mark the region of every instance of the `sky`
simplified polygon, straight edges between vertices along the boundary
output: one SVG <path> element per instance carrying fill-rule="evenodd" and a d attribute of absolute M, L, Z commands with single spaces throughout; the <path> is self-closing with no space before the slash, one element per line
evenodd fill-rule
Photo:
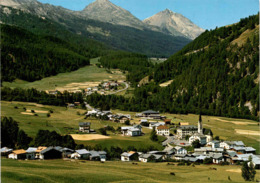
<path fill-rule="evenodd" d="M 214 29 L 214 28 L 232 24 L 238 22 L 240 18 L 244 18 L 250 15 L 257 14 L 259 10 L 259 0 L 109 0 L 113 3 L 131 12 L 135 16 L 141 20 L 149 17 L 157 13 L 166 9 L 166 8 L 183 15 L 189 19 L 194 23 L 200 27 L 204 29 Z M 61 6 L 65 8 L 78 11 L 82 10 L 89 4 L 96 0 L 39 0 L 40 2 L 45 3 Z"/>

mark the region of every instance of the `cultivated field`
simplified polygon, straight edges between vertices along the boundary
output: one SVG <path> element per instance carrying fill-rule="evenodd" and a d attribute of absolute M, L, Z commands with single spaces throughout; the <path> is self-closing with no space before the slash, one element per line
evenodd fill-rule
<path fill-rule="evenodd" d="M 98 58 L 94 59 L 91 59 L 91 65 L 87 66 L 84 67 L 72 72 L 66 73 L 62 73 L 55 76 L 48 77 L 38 81 L 30 82 L 20 80 L 16 80 L 16 81 L 11 83 L 7 82 L 3 82 L 3 86 L 13 87 L 13 88 L 17 87 L 24 88 L 35 88 L 39 90 L 56 90 L 56 89 L 61 91 L 66 90 L 78 90 L 98 85 L 101 81 L 114 79 L 112 80 L 125 80 L 126 78 L 124 74 L 118 70 L 112 70 L 112 73 L 108 73 L 105 68 L 98 68 L 96 65 L 98 61 Z"/>
<path fill-rule="evenodd" d="M 144 163 L 138 162 L 138 164 L 134 165 L 130 162 L 108 162 L 102 163 L 98 162 L 70 160 L 66 161 L 62 160 L 25 161 L 21 161 L 6 159 L 2 159 L 2 165 L 1 169 L 2 173 L 2 182 L 9 182 L 16 183 L 20 182 L 25 183 L 37 182 L 41 183 L 46 182 L 50 183 L 54 182 L 73 183 L 83 182 L 92 183 L 106 182 L 121 183 L 163 183 L 174 182 L 197 183 L 205 182 L 226 183 L 231 182 L 238 183 L 245 182 L 242 177 L 240 171 L 241 167 L 235 165 L 225 166 L 207 165 L 183 166 L 167 165 L 167 163 Z M 260 181 L 260 172 L 258 169 L 256 177 Z M 175 176 L 169 174 L 174 171 Z M 212 170 L 213 167 L 218 169 L 216 170 Z M 227 180 L 229 175 L 231 180 Z"/>

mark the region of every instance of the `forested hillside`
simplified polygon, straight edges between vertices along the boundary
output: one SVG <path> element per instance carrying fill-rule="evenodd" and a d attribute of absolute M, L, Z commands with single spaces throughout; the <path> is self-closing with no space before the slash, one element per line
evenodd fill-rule
<path fill-rule="evenodd" d="M 135 86 L 140 80 L 151 72 L 154 66 L 148 59 L 147 56 L 140 54 L 136 53 L 132 53 L 120 51 L 113 51 L 108 54 L 101 57 L 99 61 L 103 67 L 110 69 L 119 69 L 123 71 L 128 71 L 127 76 L 127 80 L 129 81 Z"/>
<path fill-rule="evenodd" d="M 109 107 L 139 111 L 147 109 L 151 109 L 176 113 L 200 113 L 210 115 L 214 115 L 243 118 L 258 119 L 259 111 L 259 64 L 258 60 L 259 56 L 259 16 L 257 15 L 243 19 L 238 23 L 233 25 L 219 28 L 204 33 L 180 51 L 171 57 L 164 63 L 156 65 L 153 73 L 149 75 L 150 79 L 155 81 L 148 85 L 135 89 L 135 98 L 125 99 L 114 96 L 96 96 L 98 95 L 89 96 L 88 100 L 97 107 L 97 100 L 107 101 L 110 105 Z M 172 79 L 174 81 L 167 87 L 161 89 L 158 84 Z M 109 103 L 112 99 L 119 102 Z M 127 103 L 127 107 L 123 105 Z"/>
<path fill-rule="evenodd" d="M 30 32 L 17 27 L 1 24 L 1 58 L 2 62 L 1 67 L 1 73 L 2 81 L 12 81 L 16 78 L 22 79 L 28 81 L 32 81 L 36 80 L 59 73 L 72 71 L 89 64 L 89 58 L 93 56 L 88 51 L 83 49 L 80 45 L 73 44 L 51 36 L 42 36 L 34 34 Z"/>

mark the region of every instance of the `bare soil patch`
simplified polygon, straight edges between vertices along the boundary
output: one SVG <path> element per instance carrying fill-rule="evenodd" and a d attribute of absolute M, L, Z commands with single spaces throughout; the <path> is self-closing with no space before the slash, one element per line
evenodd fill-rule
<path fill-rule="evenodd" d="M 96 134 L 82 134 L 84 135 L 78 134 L 71 134 L 72 138 L 75 140 L 87 141 L 92 140 L 106 139 L 110 138 L 112 138 L 107 136 Z"/>
<path fill-rule="evenodd" d="M 174 81 L 172 80 L 170 80 L 164 83 L 162 83 L 161 82 L 160 87 L 165 87 L 169 85 Z"/>
<path fill-rule="evenodd" d="M 241 169 L 228 169 L 225 171 L 230 172 L 237 173 L 241 173 Z"/>
<path fill-rule="evenodd" d="M 35 113 L 40 113 L 47 114 L 48 112 L 48 111 L 34 110 Z M 31 113 L 31 110 L 26 110 L 27 113 Z"/>
<path fill-rule="evenodd" d="M 66 91 L 64 90 L 71 91 L 82 91 L 80 90 L 90 88 L 98 86 L 101 82 L 84 82 L 82 83 L 71 83 L 66 85 L 62 87 L 56 87 L 56 91 L 57 90 L 61 92 Z"/>

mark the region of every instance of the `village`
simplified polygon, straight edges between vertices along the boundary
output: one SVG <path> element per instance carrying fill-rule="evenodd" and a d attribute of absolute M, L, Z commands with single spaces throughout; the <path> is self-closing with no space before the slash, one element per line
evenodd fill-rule
<path fill-rule="evenodd" d="M 158 111 L 148 110 L 141 113 L 136 113 L 135 117 L 140 118 L 139 124 L 131 124 L 131 120 L 132 118 L 130 114 L 114 114 L 110 111 L 103 111 L 96 109 L 86 112 L 86 119 L 89 117 L 102 117 L 112 122 L 126 124 L 119 129 L 121 136 L 128 136 L 134 138 L 144 135 L 142 128 L 152 129 L 159 136 L 163 136 L 167 139 L 161 143 L 164 149 L 162 151 L 154 150 L 145 152 L 131 151 L 122 152 L 121 155 L 111 160 L 114 161 L 131 162 L 141 162 L 145 163 L 150 162 L 176 162 L 180 165 L 191 164 L 201 164 L 238 165 L 243 162 L 251 160 L 256 169 L 260 169 L 260 155 L 256 155 L 256 149 L 247 146 L 241 141 L 224 141 L 212 136 L 213 134 L 211 130 L 203 127 L 203 123 L 201 114 L 199 117 L 197 126 L 191 125 L 187 122 L 180 123 L 179 125 L 172 125 L 171 120 L 166 118 L 166 116 L 161 116 Z M 1 150 L 1 156 L 12 159 L 25 160 L 44 160 L 51 159 L 80 160 L 99 161 L 104 162 L 108 160 L 107 157 L 108 155 L 106 151 L 99 151 L 91 149 L 76 149 L 76 150 L 65 147 L 55 146 L 48 147 L 42 146 L 37 147 L 30 147 L 26 150 L 22 149 L 14 150 L 5 146 Z M 91 129 L 91 122 L 79 122 L 78 132 L 86 134 L 95 133 L 95 130 Z M 171 129 L 175 127 L 175 134 Z"/>

